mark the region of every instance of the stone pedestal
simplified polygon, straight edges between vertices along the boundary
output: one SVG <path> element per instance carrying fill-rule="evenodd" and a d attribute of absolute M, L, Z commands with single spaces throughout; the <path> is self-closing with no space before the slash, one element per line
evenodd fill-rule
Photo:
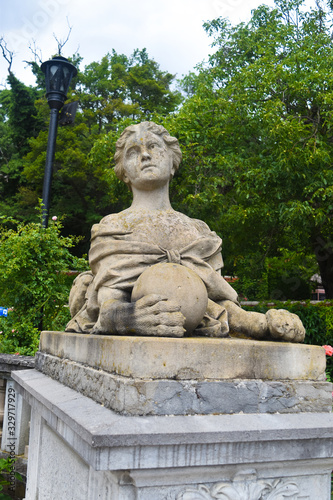
<path fill-rule="evenodd" d="M 78 500 L 209 500 L 222 498 L 226 500 L 330 500 L 330 479 L 333 466 L 333 441 L 332 386 L 324 381 L 325 353 L 321 347 L 235 340 L 197 339 L 168 339 L 101 337 L 45 332 L 42 337 L 36 364 L 39 370 L 22 371 L 12 374 L 19 390 L 32 409 L 26 500 L 73 499 Z"/>
<path fill-rule="evenodd" d="M 36 369 L 119 413 L 127 415 L 171 415 L 255 413 L 278 413 L 331 411 L 332 405 L 331 384 L 325 381 L 325 351 L 321 347 L 305 345 L 232 339 L 187 338 L 182 339 L 142 337 L 94 336 L 57 332 L 42 332 L 40 350 L 36 357 Z"/>

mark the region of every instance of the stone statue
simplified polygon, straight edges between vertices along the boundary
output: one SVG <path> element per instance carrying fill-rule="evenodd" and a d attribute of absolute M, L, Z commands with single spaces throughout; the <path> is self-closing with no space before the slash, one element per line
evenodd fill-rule
<path fill-rule="evenodd" d="M 236 292 L 221 275 L 223 264 L 221 252 L 221 240 L 203 221 L 192 219 L 172 209 L 169 198 L 169 183 L 178 168 L 182 156 L 177 139 L 170 136 L 166 129 L 152 122 L 145 122 L 125 128 L 116 145 L 115 174 L 128 185 L 133 195 L 132 205 L 121 213 L 108 215 L 92 228 L 91 246 L 89 256 L 91 271 L 79 275 L 74 281 L 69 300 L 72 317 L 65 331 L 78 333 L 182 337 L 187 334 L 213 337 L 228 337 L 230 331 L 257 339 L 275 339 L 297 342 L 303 342 L 305 331 L 299 317 L 284 310 L 271 310 L 264 314 L 244 311 L 239 305 Z"/>

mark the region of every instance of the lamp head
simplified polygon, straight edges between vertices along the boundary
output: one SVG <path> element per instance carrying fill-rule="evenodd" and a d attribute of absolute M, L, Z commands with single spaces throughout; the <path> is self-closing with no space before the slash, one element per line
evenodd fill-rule
<path fill-rule="evenodd" d="M 59 55 L 49 60 L 42 63 L 41 68 L 45 75 L 46 89 L 46 94 L 50 108 L 55 108 L 59 110 L 61 109 L 66 99 L 69 87 L 72 77 L 77 76 L 77 68 L 65 58 Z"/>

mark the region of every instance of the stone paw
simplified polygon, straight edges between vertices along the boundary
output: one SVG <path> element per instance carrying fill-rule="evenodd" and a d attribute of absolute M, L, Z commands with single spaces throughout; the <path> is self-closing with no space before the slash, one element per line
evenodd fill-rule
<path fill-rule="evenodd" d="M 299 317 L 296 315 L 286 310 L 282 309 L 272 309 L 267 311 L 265 316 L 267 320 L 270 336 L 276 339 L 285 341 L 290 342 L 303 342 L 305 335 L 305 329 Z"/>

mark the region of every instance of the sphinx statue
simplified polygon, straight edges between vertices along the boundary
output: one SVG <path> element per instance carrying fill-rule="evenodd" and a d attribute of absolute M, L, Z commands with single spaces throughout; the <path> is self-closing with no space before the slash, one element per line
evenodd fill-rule
<path fill-rule="evenodd" d="M 171 136 L 165 128 L 152 122 L 144 122 L 126 128 L 116 143 L 115 164 L 115 173 L 132 191 L 133 201 L 130 207 L 122 212 L 108 215 L 92 228 L 89 256 L 90 271 L 81 274 L 74 280 L 69 301 L 72 318 L 65 331 L 90 334 L 181 337 L 190 335 L 214 337 L 227 337 L 234 333 L 255 339 L 300 342 L 304 340 L 305 330 L 299 318 L 288 311 L 271 309 L 265 314 L 246 311 L 240 307 L 236 292 L 221 274 L 223 263 L 221 249 L 223 240 L 202 221 L 193 219 L 172 209 L 169 197 L 169 183 L 179 166 L 182 156 L 177 139 Z"/>

